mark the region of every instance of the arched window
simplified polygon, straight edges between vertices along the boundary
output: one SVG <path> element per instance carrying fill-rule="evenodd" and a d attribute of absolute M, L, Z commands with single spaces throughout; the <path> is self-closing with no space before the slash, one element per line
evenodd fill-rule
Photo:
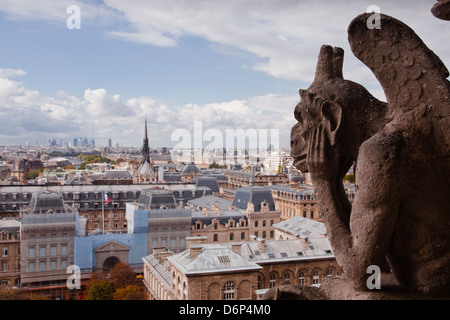
<path fill-rule="evenodd" d="M 299 285 L 305 285 L 305 276 L 304 272 L 300 272 L 299 275 Z"/>
<path fill-rule="evenodd" d="M 224 300 L 234 300 L 235 294 L 235 287 L 234 282 L 230 281 L 226 283 L 225 282 L 224 289 Z"/>
<path fill-rule="evenodd" d="M 319 272 L 318 270 L 314 270 L 313 273 L 313 284 L 319 284 L 320 280 L 319 276 Z"/>
<path fill-rule="evenodd" d="M 273 272 L 270 276 L 269 281 L 269 286 L 270 288 L 274 288 L 276 285 L 276 277 L 274 273 Z"/>

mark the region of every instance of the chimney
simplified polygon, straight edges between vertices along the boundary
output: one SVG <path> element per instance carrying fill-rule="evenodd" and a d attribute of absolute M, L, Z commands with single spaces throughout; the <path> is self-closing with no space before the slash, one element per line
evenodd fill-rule
<path fill-rule="evenodd" d="M 207 237 L 205 236 L 194 236 L 190 237 L 186 237 L 186 241 L 187 247 L 189 247 L 195 245 L 199 245 L 205 243 L 205 242 L 207 239 Z"/>
<path fill-rule="evenodd" d="M 207 207 L 203 207 L 202 210 L 202 212 L 205 216 L 209 216 L 208 209 Z"/>
<path fill-rule="evenodd" d="M 193 259 L 197 257 L 202 251 L 203 250 L 203 246 L 199 245 L 192 245 L 189 247 L 190 253 L 190 259 Z"/>
<path fill-rule="evenodd" d="M 308 246 L 309 238 L 307 237 L 303 237 L 305 238 L 301 238 L 301 243 L 304 249 L 308 249 L 309 248 Z"/>
<path fill-rule="evenodd" d="M 258 240 L 258 247 L 261 253 L 264 253 L 265 251 L 265 239 L 260 238 L 256 239 Z"/>
<path fill-rule="evenodd" d="M 231 248 L 232 252 L 237 253 L 235 254 L 241 255 L 241 244 L 239 243 L 231 243 Z"/>

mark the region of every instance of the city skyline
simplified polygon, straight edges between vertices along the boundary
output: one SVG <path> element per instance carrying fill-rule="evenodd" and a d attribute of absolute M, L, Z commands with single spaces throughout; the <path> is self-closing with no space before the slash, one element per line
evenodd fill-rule
<path fill-rule="evenodd" d="M 344 1 L 268 1 L 263 4 L 253 1 L 202 2 L 150 1 L 133 1 L 125 3 L 113 0 L 97 1 L 47 1 L 38 2 L 28 1 L 0 1 L 0 18 L 2 51 L 0 55 L 0 116 L 5 120 L 0 131 L 0 144 L 22 144 L 51 139 L 70 141 L 75 137 L 94 138 L 97 146 L 107 146 L 109 137 L 121 146 L 142 146 L 144 116 L 148 119 L 149 145 L 173 147 L 179 141 L 170 141 L 174 130 L 182 128 L 193 133 L 194 121 L 202 121 L 204 130 L 213 129 L 223 132 L 227 129 L 279 130 L 280 147 L 288 147 L 290 129 L 295 122 L 292 111 L 299 100 L 298 89 L 308 87 L 314 76 L 314 68 L 321 44 L 340 46 L 345 50 L 344 77 L 362 84 L 379 99 L 384 99 L 383 91 L 370 71 L 354 57 L 348 46 L 346 29 L 351 20 L 372 5 L 410 25 L 436 54 L 448 65 L 450 57 L 450 44 L 442 40 L 448 29 L 446 22 L 434 18 L 429 10 L 434 2 Z M 80 7 L 80 28 L 68 29 L 69 5 Z"/>

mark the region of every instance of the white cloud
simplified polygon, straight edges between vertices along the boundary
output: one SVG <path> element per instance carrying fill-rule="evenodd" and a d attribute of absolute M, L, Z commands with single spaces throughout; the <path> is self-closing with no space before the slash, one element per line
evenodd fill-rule
<path fill-rule="evenodd" d="M 342 1 L 298 0 L 281 0 L 266 1 L 252 0 L 206 1 L 192 0 L 188 1 L 166 0 L 131 0 L 126 2 L 118 0 L 105 0 L 106 5 L 122 13 L 131 31 L 111 31 L 111 34 L 130 41 L 140 42 L 158 46 L 175 46 L 182 37 L 192 36 L 205 38 L 224 52 L 227 46 L 250 53 L 261 60 L 253 64 L 252 69 L 265 72 L 275 77 L 309 82 L 313 80 L 315 64 L 320 46 L 326 44 L 343 47 L 346 52 L 345 68 L 348 78 L 356 81 L 363 80 L 367 85 L 372 86 L 379 92 L 379 86 L 369 70 L 353 57 L 347 41 L 347 28 L 352 19 L 357 15 L 364 12 L 373 3 L 353 0 Z M 376 4 L 380 7 L 382 12 L 392 15 L 407 23 L 420 34 L 431 48 L 437 48 L 444 57 L 450 56 L 450 44 L 444 41 L 443 33 L 448 29 L 448 25 L 432 16 L 430 12 L 433 3 L 416 1 L 399 1 L 379 0 Z"/>
<path fill-rule="evenodd" d="M 86 89 L 82 97 L 77 97 L 60 90 L 53 96 L 46 96 L 36 91 L 27 89 L 22 83 L 0 76 L 0 118 L 8 119 L 0 129 L 0 143 L 10 144 L 14 141 L 33 141 L 38 137 L 42 144 L 49 138 L 63 139 L 69 141 L 79 136 L 102 140 L 104 144 L 109 137 L 123 145 L 138 145 L 142 144 L 144 117 L 148 119 L 151 145 L 172 146 L 177 143 L 170 141 L 171 133 L 178 128 L 184 128 L 193 133 L 194 121 L 201 121 L 204 129 L 218 129 L 225 135 L 225 129 L 280 129 L 281 145 L 288 145 L 290 127 L 294 124 L 293 111 L 299 97 L 275 94 L 271 94 L 240 100 L 235 100 L 204 104 L 168 105 L 153 97 L 137 97 L 124 100 L 117 94 L 111 94 L 104 88 Z M 25 74 L 26 72 L 9 70 L 8 75 Z"/>
<path fill-rule="evenodd" d="M 72 4 L 79 4 L 81 9 L 82 27 L 86 23 L 108 22 L 108 34 L 124 40 L 165 47 L 176 47 L 181 39 L 189 37 L 199 37 L 208 40 L 213 50 L 241 58 L 245 66 L 278 78 L 304 81 L 309 84 L 313 79 L 317 57 L 321 44 L 327 44 L 344 47 L 345 52 L 344 77 L 363 84 L 378 98 L 383 99 L 383 93 L 373 74 L 352 55 L 347 40 L 347 28 L 351 20 L 373 3 L 364 1 L 275 0 L 271 1 L 247 0 L 209 1 L 191 0 L 187 1 L 169 0 L 105 0 L 104 3 L 66 0 L 0 0 L 0 9 L 10 19 L 43 20 L 65 23 L 67 17 L 66 8 Z M 294 121 L 293 110 L 298 100 L 296 93 L 292 95 L 267 94 L 239 100 L 218 101 L 214 103 L 200 105 L 191 100 L 182 105 L 169 105 L 153 97 L 144 96 L 122 99 L 119 93 L 110 93 L 104 88 L 87 88 L 82 97 L 76 97 L 61 91 L 53 97 L 42 96 L 39 92 L 27 89 L 22 83 L 11 79 L 18 76 L 26 76 L 26 71 L 18 69 L 0 69 L 0 115 L 7 115 L 9 121 L 0 130 L 0 136 L 14 136 L 52 133 L 59 137 L 80 136 L 111 138 L 123 144 L 139 145 L 142 140 L 143 117 L 147 116 L 154 144 L 167 145 L 172 131 L 176 128 L 192 128 L 194 121 L 201 120 L 204 128 L 280 129 L 280 136 L 286 138 Z M 413 28 L 430 48 L 438 54 L 444 62 L 450 58 L 450 42 L 446 40 L 448 36 L 448 22 L 436 19 L 430 12 L 433 2 L 378 0 L 376 4 L 385 12 L 405 22 Z"/>

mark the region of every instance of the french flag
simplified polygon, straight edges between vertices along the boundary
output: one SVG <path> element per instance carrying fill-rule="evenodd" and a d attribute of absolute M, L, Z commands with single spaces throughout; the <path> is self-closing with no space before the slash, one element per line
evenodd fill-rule
<path fill-rule="evenodd" d="M 105 203 L 108 204 L 109 204 L 110 200 L 108 196 L 104 190 L 103 192 L 103 198 Z"/>

